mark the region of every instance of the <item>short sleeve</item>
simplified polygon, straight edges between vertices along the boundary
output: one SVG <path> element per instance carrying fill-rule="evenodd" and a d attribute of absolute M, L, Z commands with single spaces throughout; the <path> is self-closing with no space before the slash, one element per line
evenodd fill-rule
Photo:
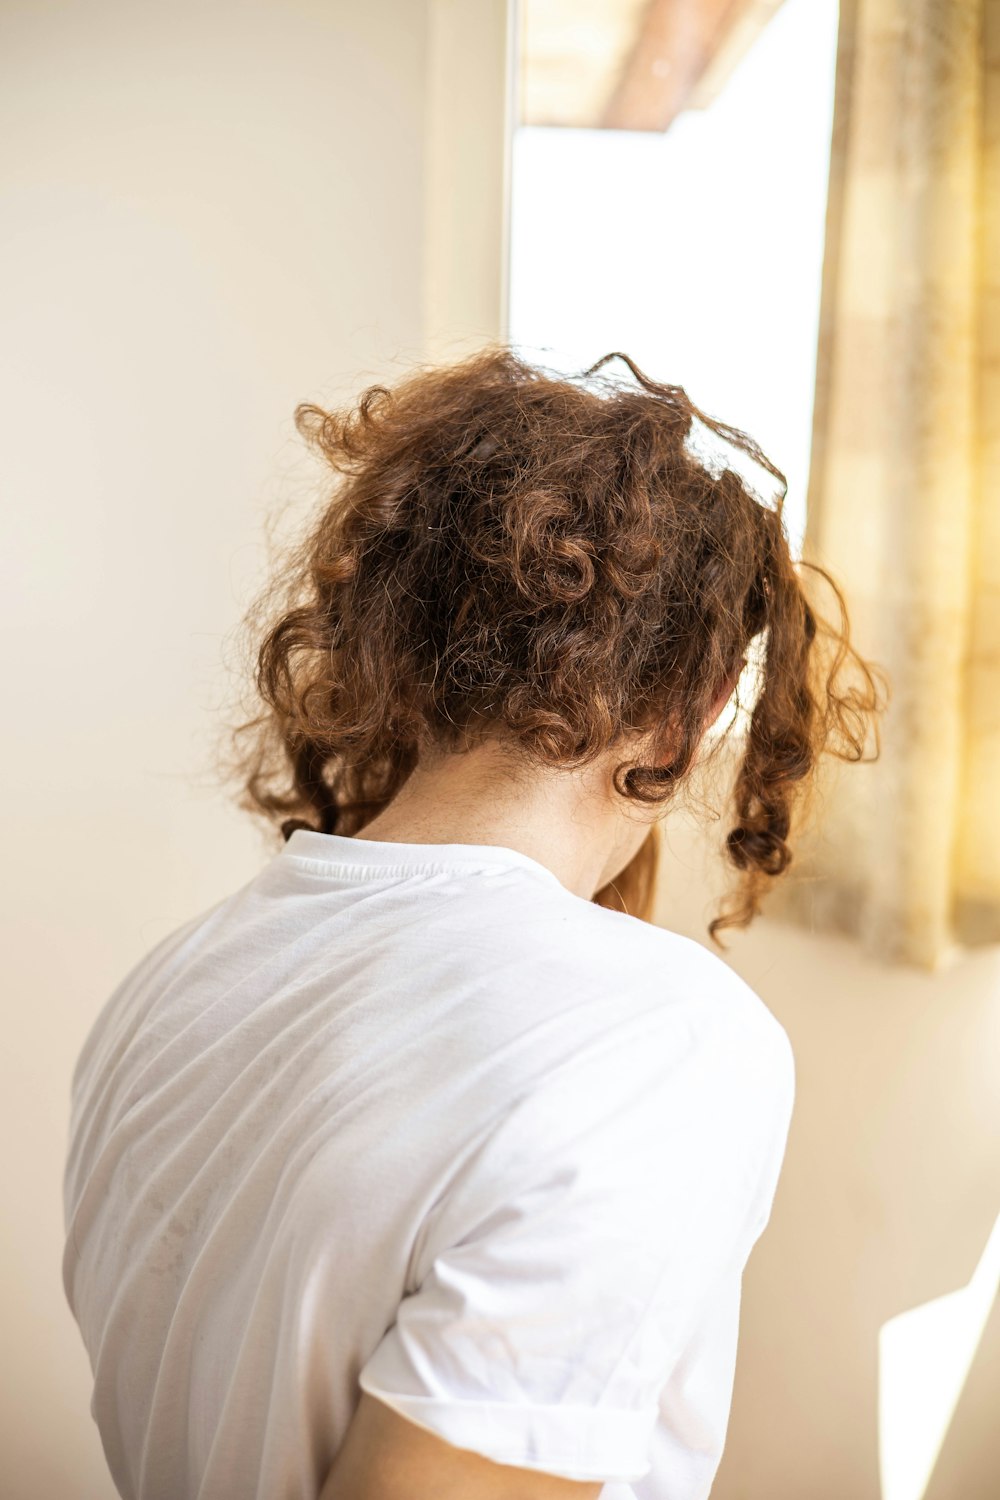
<path fill-rule="evenodd" d="M 671 1376 L 690 1356 L 699 1328 L 712 1325 L 713 1307 L 728 1298 L 768 1217 L 782 1162 L 794 1095 L 794 1062 L 785 1031 L 754 995 L 750 1008 L 667 1004 L 599 1037 L 519 1099 L 461 1170 L 427 1225 L 419 1282 L 360 1372 L 360 1386 L 423 1428 L 492 1460 L 580 1480 L 634 1481 L 651 1471 L 654 1428 L 671 1406 L 660 1401 Z M 719 1411 L 708 1417 L 724 1429 L 731 1396 L 732 1351 L 720 1341 Z"/>

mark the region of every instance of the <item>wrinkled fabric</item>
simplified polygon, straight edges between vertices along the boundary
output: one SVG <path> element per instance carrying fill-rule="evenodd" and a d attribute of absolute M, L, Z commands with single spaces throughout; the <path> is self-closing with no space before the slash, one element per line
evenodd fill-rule
<path fill-rule="evenodd" d="M 794 1062 L 786 1033 L 751 987 L 699 943 L 582 900 L 533 858 L 501 846 L 391 844 L 300 830 L 248 883 L 162 940 L 122 979 L 97 1016 L 75 1065 L 64 1187 L 64 1288 L 94 1369 L 91 1408 L 117 1490 L 127 1500 L 316 1500 L 363 1389 L 449 1442 L 501 1462 L 604 1483 L 603 1500 L 705 1500 L 719 1464 L 730 1410 L 743 1267 L 770 1214 L 794 1102 Z"/>

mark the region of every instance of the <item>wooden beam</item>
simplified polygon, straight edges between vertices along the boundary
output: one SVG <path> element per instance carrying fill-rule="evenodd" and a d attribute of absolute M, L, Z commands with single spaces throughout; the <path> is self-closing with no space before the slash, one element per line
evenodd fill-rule
<path fill-rule="evenodd" d="M 779 7 L 781 0 L 649 0 L 634 44 L 599 122 L 602 128 L 664 132 L 684 108 L 703 107 L 717 93 L 735 65 Z"/>
<path fill-rule="evenodd" d="M 744 4 L 738 6 L 724 35 L 720 37 L 716 48 L 688 98 L 685 108 L 703 109 L 709 106 L 722 91 L 735 69 L 783 4 L 783 0 L 747 0 Z"/>

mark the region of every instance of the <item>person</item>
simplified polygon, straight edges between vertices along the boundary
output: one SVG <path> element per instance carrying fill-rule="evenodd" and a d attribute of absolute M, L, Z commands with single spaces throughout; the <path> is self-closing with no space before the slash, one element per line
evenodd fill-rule
<path fill-rule="evenodd" d="M 704 1500 L 721 1459 L 731 1404 L 743 1270 L 770 1217 L 794 1104 L 794 1057 L 785 1028 L 718 952 L 653 920 L 659 830 L 757 655 L 757 692 L 737 745 L 725 853 L 740 882 L 708 934 L 748 924 L 792 858 L 792 826 L 823 753 L 857 760 L 878 707 L 876 677 L 850 644 L 842 597 L 825 570 L 791 557 L 779 502 L 765 504 L 732 468 L 704 462 L 696 421 L 785 479 L 751 439 L 615 354 L 573 378 L 544 370 L 498 343 L 450 365 L 422 367 L 338 410 L 302 404 L 296 425 L 329 466 L 332 487 L 243 619 L 254 701 L 225 726 L 221 770 L 277 843 L 252 878 L 158 942 L 124 977 L 98 1015 L 75 1063 L 65 1175 L 64 1290 L 93 1364 L 92 1413 L 117 1490 L 129 1500 L 587 1500 Z M 806 593 L 807 567 L 838 593 L 840 622 L 829 623 Z M 618 358 L 632 378 L 600 372 Z"/>

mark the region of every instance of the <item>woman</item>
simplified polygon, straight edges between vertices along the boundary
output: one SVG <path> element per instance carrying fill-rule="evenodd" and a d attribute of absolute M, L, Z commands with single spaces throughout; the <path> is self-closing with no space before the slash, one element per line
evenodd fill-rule
<path fill-rule="evenodd" d="M 300 406 L 296 422 L 335 471 L 334 490 L 246 620 L 259 699 L 227 758 L 244 806 L 286 839 L 252 880 L 155 946 L 107 1000 L 77 1060 L 65 1185 L 65 1290 L 94 1364 L 93 1412 L 119 1493 L 142 1500 L 493 1500 L 604 1496 L 604 1500 L 699 1500 L 710 1492 L 729 1418 L 742 1270 L 769 1217 L 792 1110 L 795 1068 L 787 1035 L 759 998 L 716 953 L 649 921 L 657 825 L 696 763 L 705 732 L 730 700 L 750 651 L 761 647 L 760 683 L 734 782 L 727 854 L 742 878 L 733 904 L 708 929 L 747 924 L 791 857 L 792 816 L 823 752 L 858 759 L 878 705 L 874 676 L 837 629 L 809 604 L 776 507 L 762 505 L 731 468 L 711 473 L 689 444 L 695 418 L 784 479 L 747 436 L 702 414 L 679 387 L 655 384 L 627 360 L 634 382 L 556 378 L 496 346 L 451 367 L 418 371 L 391 390 L 375 385 L 344 413 Z M 834 674 L 849 656 L 861 683 L 841 692 Z"/>

